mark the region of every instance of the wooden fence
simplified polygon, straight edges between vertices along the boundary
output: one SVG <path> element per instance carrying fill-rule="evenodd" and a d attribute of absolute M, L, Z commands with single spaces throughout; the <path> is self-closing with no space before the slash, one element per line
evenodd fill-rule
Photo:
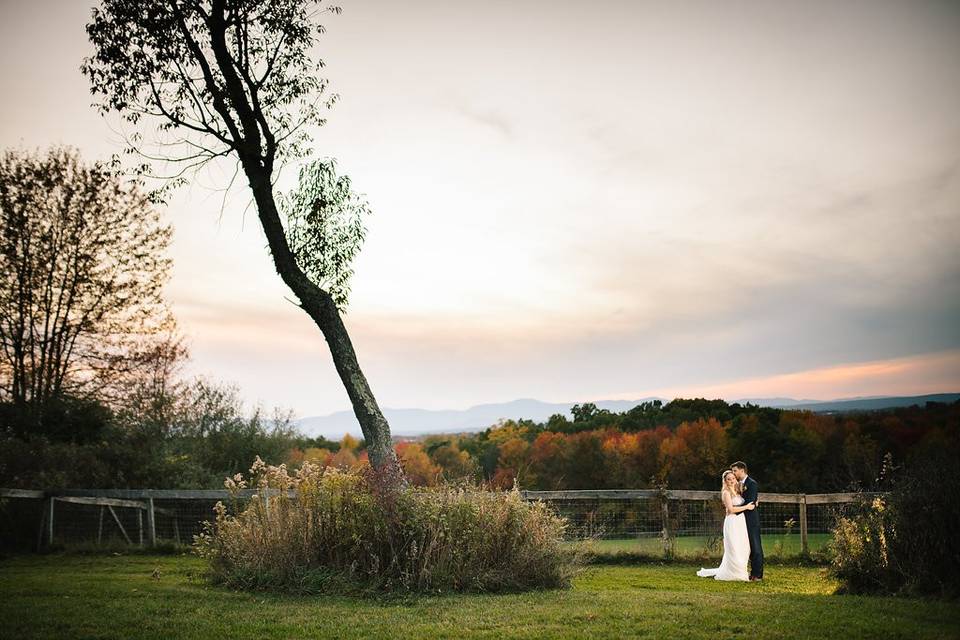
<path fill-rule="evenodd" d="M 100 543 L 107 513 L 128 543 L 153 546 L 157 544 L 157 515 L 166 516 L 170 540 L 181 543 L 182 519 L 203 519 L 203 510 L 195 509 L 187 515 L 185 510 L 172 505 L 204 503 L 208 511 L 210 501 L 227 501 L 231 494 L 225 490 L 91 489 L 38 490 L 0 489 L 0 498 L 42 501 L 36 540 L 36 548 L 53 543 L 58 504 L 88 505 L 99 508 L 96 539 Z M 649 507 L 658 509 L 661 534 L 664 538 L 672 536 L 670 502 L 718 503 L 718 491 L 669 490 L 614 490 L 521 491 L 522 498 L 529 500 L 539 500 L 559 506 L 591 502 L 596 503 L 645 504 Z M 804 494 L 800 493 L 764 493 L 760 493 L 760 503 L 798 505 L 800 542 L 803 554 L 809 551 L 808 505 L 840 505 L 873 498 L 877 494 L 859 493 Z M 118 516 L 114 507 L 136 509 L 136 538 Z M 259 491 L 247 489 L 237 492 L 239 498 L 249 498 L 255 494 L 277 495 L 277 490 Z M 154 503 L 159 499 L 169 505 L 161 508 Z M 190 522 L 189 531 L 197 523 Z M 291 490 L 287 495 L 296 497 Z"/>
<path fill-rule="evenodd" d="M 628 490 L 613 489 L 603 490 L 520 491 L 525 499 L 553 502 L 594 500 L 599 501 L 659 501 L 661 506 L 662 536 L 665 538 L 671 536 L 670 527 L 669 501 L 686 501 L 707 502 L 719 500 L 719 492 L 713 491 L 667 489 Z M 760 492 L 759 499 L 760 504 L 769 503 L 799 505 L 799 529 L 802 553 L 809 554 L 809 534 L 808 505 L 832 505 L 853 503 L 880 495 L 873 493 L 837 493 L 815 494 L 791 493 L 774 493 Z"/>

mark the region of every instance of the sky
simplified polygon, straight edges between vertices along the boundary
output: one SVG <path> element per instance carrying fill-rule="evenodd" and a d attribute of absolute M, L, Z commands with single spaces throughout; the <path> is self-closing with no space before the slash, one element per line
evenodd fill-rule
<path fill-rule="evenodd" d="M 960 3 L 913 1 L 715 2 L 413 1 L 344 2 L 342 15 L 330 18 L 320 49 L 333 90 L 342 98 L 313 138 L 317 155 L 334 157 L 372 205 L 368 239 L 358 259 L 345 321 L 373 391 L 382 406 L 454 409 L 521 398 L 567 402 L 664 396 L 833 398 L 960 391 Z M 192 352 L 188 372 L 238 384 L 248 403 L 292 409 L 300 417 L 350 408 L 322 336 L 279 281 L 245 190 L 221 193 L 227 176 L 210 169 L 174 195 L 163 213 L 175 229 L 168 297 Z M 93 4 L 77 0 L 0 0 L 0 147 L 41 148 L 54 144 L 75 145 L 87 159 L 105 159 L 122 149 L 117 120 L 98 115 L 78 65 L 91 51 L 84 30 Z M 292 185 L 295 166 L 279 182 Z"/>

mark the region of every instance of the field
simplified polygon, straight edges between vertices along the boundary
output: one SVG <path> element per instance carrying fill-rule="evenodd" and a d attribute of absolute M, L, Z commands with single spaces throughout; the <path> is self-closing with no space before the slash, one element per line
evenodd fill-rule
<path fill-rule="evenodd" d="M 597 540 L 591 543 L 595 553 L 602 555 L 624 553 L 656 557 L 663 556 L 664 548 L 661 538 L 654 536 L 640 538 L 612 539 Z M 675 556 L 693 558 L 708 557 L 716 558 L 718 565 L 722 552 L 722 541 L 718 538 L 710 538 L 706 536 L 679 536 L 673 539 Z M 800 536 L 796 533 L 788 535 L 764 535 L 762 540 L 765 557 L 772 560 L 782 557 L 794 557 L 801 554 Z M 824 549 L 830 539 L 830 534 L 815 533 L 808 536 L 808 546 L 812 555 Z"/>
<path fill-rule="evenodd" d="M 585 569 L 567 590 L 498 595 L 453 595 L 374 599 L 338 597 L 305 597 L 234 592 L 207 585 L 200 579 L 203 563 L 191 556 L 112 555 L 16 556 L 0 561 L 0 635 L 4 638 L 219 638 L 264 640 L 286 638 L 702 638 L 711 640 L 742 635 L 753 638 L 960 638 L 960 603 L 835 595 L 836 584 L 820 568 L 773 566 L 763 584 L 727 583 L 697 578 L 691 565 L 596 566 Z"/>

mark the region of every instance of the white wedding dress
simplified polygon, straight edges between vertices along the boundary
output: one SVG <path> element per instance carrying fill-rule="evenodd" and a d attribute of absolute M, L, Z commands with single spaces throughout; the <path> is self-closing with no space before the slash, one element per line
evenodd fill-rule
<path fill-rule="evenodd" d="M 717 580 L 734 581 L 749 581 L 748 566 L 750 548 L 745 519 L 743 512 L 736 514 L 729 514 L 725 516 L 723 526 L 723 542 L 724 552 L 720 567 L 711 569 L 701 568 L 696 574 L 701 577 L 712 577 Z M 733 506 L 740 506 L 745 502 L 741 496 L 735 496 L 732 502 Z"/>

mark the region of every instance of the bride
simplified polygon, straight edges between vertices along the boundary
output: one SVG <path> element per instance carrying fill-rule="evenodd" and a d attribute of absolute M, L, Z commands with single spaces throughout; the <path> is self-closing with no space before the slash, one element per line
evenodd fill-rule
<path fill-rule="evenodd" d="M 750 553 L 750 548 L 745 519 L 742 512 L 754 509 L 756 505 L 752 503 L 744 505 L 739 483 L 731 470 L 726 470 L 722 475 L 722 487 L 721 496 L 726 513 L 723 525 L 723 542 L 724 552 L 720 567 L 713 569 L 700 569 L 696 574 L 701 577 L 713 577 L 717 580 L 749 581 L 747 565 Z"/>

